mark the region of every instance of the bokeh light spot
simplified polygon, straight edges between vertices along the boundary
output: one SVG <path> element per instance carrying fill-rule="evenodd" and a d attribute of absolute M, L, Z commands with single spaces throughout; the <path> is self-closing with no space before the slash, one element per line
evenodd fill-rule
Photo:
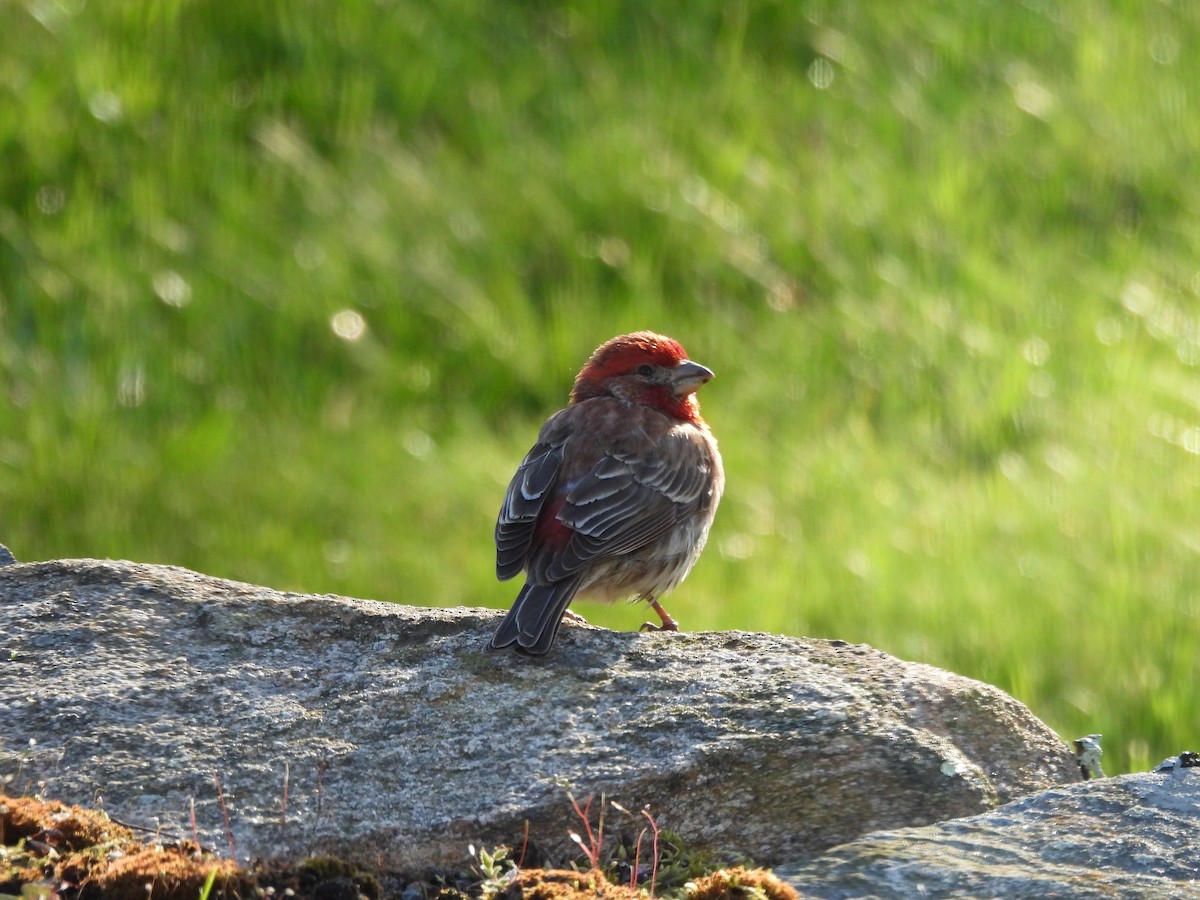
<path fill-rule="evenodd" d="M 367 325 L 363 316 L 355 310 L 346 309 L 336 312 L 332 317 L 330 323 L 332 330 L 337 337 L 348 342 L 355 342 L 361 339 L 366 333 Z"/>
<path fill-rule="evenodd" d="M 176 308 L 181 308 L 185 306 L 191 301 L 192 293 L 190 285 L 179 273 L 172 270 L 165 270 L 154 275 L 152 285 L 155 293 L 164 304 Z"/>

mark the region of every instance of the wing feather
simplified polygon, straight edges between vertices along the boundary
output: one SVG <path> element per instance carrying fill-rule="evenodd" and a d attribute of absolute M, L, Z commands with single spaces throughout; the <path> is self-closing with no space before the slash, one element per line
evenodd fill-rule
<path fill-rule="evenodd" d="M 679 429 L 668 434 L 659 444 L 641 448 L 639 453 L 607 453 L 582 478 L 571 484 L 557 518 L 576 533 L 547 569 L 547 577 L 561 578 L 578 571 L 598 558 L 621 555 L 648 545 L 706 501 L 706 491 L 711 491 L 711 456 L 701 439 Z"/>
<path fill-rule="evenodd" d="M 540 513 L 557 479 L 563 460 L 562 442 L 550 443 L 539 440 L 523 460 L 508 487 L 495 528 L 495 542 L 497 551 L 496 570 L 498 579 L 507 580 L 521 572 L 529 552 Z"/>

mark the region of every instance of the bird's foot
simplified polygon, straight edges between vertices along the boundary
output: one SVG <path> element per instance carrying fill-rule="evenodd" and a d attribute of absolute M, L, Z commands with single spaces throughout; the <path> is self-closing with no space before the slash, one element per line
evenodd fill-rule
<path fill-rule="evenodd" d="M 643 632 L 650 631 L 661 632 L 659 631 L 674 632 L 680 631 L 678 624 L 656 600 L 652 600 L 650 603 L 651 608 L 657 613 L 661 620 L 661 625 L 656 625 L 649 622 L 643 623 L 639 630 Z"/>
<path fill-rule="evenodd" d="M 562 621 L 574 624 L 588 624 L 586 618 L 575 612 L 568 609 L 563 612 Z"/>

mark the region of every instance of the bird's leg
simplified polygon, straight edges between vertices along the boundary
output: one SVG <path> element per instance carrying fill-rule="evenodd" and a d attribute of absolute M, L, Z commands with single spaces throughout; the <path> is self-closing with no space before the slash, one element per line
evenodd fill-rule
<path fill-rule="evenodd" d="M 661 625 L 655 625 L 648 622 L 643 624 L 639 630 L 642 631 L 658 631 L 677 632 L 679 628 L 678 624 L 660 604 L 657 600 L 650 600 L 650 607 L 657 613 L 661 620 Z"/>
<path fill-rule="evenodd" d="M 588 624 L 586 618 L 580 614 L 569 609 L 565 609 L 561 620 L 574 624 Z"/>

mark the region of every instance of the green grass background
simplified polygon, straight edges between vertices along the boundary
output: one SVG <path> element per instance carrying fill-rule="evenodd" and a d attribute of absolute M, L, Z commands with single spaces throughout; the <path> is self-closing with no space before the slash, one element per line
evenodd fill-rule
<path fill-rule="evenodd" d="M 718 375 L 701 397 L 726 459 L 729 486 L 705 557 L 667 606 L 687 629 L 748 629 L 847 639 L 979 678 L 1011 691 L 1067 738 L 1103 732 L 1110 772 L 1139 767 L 1198 744 L 1200 653 L 1200 5 L 1162 2 L 690 2 L 683 3 L 255 2 L 24 0 L 0 5 L 0 538 L 23 560 L 86 555 L 163 562 L 282 588 L 427 604 L 507 606 L 517 587 L 494 582 L 491 531 L 504 486 L 545 416 L 563 403 L 575 370 L 597 343 L 621 331 L 650 327 L 675 336 Z M 643 610 L 579 604 L 593 621 L 629 630 Z"/>

